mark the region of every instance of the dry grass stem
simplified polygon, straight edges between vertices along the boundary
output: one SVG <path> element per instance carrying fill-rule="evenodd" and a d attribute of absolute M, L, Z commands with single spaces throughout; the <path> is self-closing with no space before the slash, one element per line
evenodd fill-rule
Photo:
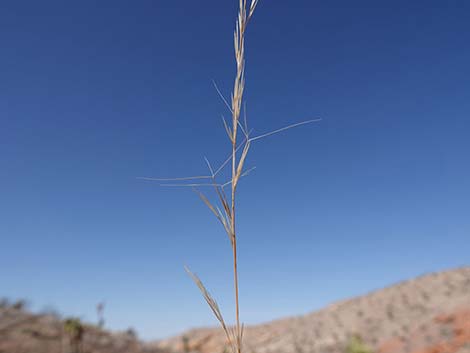
<path fill-rule="evenodd" d="M 139 179 L 164 182 L 175 182 L 160 185 L 174 187 L 192 187 L 203 202 L 221 224 L 230 241 L 232 251 L 233 269 L 233 279 L 235 302 L 235 323 L 234 327 L 228 327 L 216 302 L 198 277 L 187 268 L 186 270 L 198 287 L 207 303 L 224 331 L 232 353 L 241 353 L 244 330 L 244 326 L 240 320 L 238 277 L 236 217 L 236 192 L 240 179 L 250 174 L 256 167 L 245 169 L 245 165 L 250 148 L 254 142 L 290 129 L 299 126 L 319 121 L 320 119 L 307 120 L 286 126 L 276 130 L 252 137 L 251 132 L 248 128 L 246 108 L 243 98 L 245 83 L 245 32 L 258 4 L 259 0 L 251 0 L 248 8 L 246 0 L 239 0 L 239 10 L 234 33 L 234 43 L 236 66 L 236 72 L 230 101 L 226 99 L 214 81 L 214 86 L 218 94 L 231 113 L 231 125 L 222 115 L 223 125 L 231 144 L 231 153 L 218 168 L 214 169 L 208 159 L 204 158 L 211 175 L 190 176 L 177 178 L 139 178 Z M 223 183 L 216 182 L 217 177 L 227 166 L 231 164 L 231 171 L 230 180 Z M 217 203 L 213 202 L 197 188 L 211 186 L 217 198 Z M 243 135 L 239 140 L 239 129 Z M 243 110 L 243 121 L 240 119 Z"/>

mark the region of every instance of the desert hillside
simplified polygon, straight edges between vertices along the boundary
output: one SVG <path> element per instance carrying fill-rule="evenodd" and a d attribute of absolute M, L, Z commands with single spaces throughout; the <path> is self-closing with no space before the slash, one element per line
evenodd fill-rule
<path fill-rule="evenodd" d="M 299 317 L 284 319 L 261 325 L 247 327 L 245 333 L 245 353 L 346 353 L 353 340 L 359 340 L 362 346 L 361 352 L 390 353 L 470 353 L 470 266 L 450 271 L 426 275 L 359 297 L 333 304 L 322 310 Z M 74 346 L 75 322 L 69 323 L 53 314 L 33 314 L 17 305 L 7 305 L 3 303 L 0 307 L 0 353 L 68 353 L 72 352 L 89 353 L 177 353 L 181 352 L 222 353 L 227 350 L 223 333 L 218 329 L 196 329 L 175 337 L 150 344 L 139 341 L 134 332 L 111 333 L 94 325 L 81 323 L 80 342 Z"/>
<path fill-rule="evenodd" d="M 68 324 L 66 320 L 60 319 L 57 315 L 47 314 L 33 314 L 25 310 L 19 305 L 8 305 L 4 303 L 0 306 L 0 353 L 73 353 L 77 352 L 84 353 L 163 353 L 158 349 L 149 347 L 139 341 L 132 330 L 120 333 L 111 333 L 96 326 L 80 323 L 81 338 L 78 343 L 75 333 L 77 327 L 73 320 Z"/>
<path fill-rule="evenodd" d="M 376 291 L 360 297 L 333 304 L 322 310 L 299 317 L 279 320 L 262 325 L 247 327 L 245 333 L 245 353 L 327 353 L 346 352 L 348 344 L 356 337 L 372 352 L 387 353 L 470 353 L 470 266 L 445 272 L 429 274 Z M 195 351 L 203 353 L 221 353 L 226 350 L 224 334 L 218 329 L 198 329 L 187 332 L 183 335 L 155 343 L 158 348 L 174 352 Z"/>

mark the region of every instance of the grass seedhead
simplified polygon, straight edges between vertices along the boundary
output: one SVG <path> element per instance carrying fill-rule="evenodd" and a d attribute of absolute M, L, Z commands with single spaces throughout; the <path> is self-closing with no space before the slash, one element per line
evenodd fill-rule
<path fill-rule="evenodd" d="M 243 96 L 245 87 L 245 34 L 247 26 L 253 15 L 260 0 L 251 0 L 248 8 L 247 0 L 239 0 L 239 10 L 234 33 L 234 43 L 236 67 L 236 71 L 230 103 L 226 99 L 215 83 L 213 83 L 218 94 L 231 113 L 231 127 L 222 115 L 224 127 L 231 144 L 231 153 L 215 171 L 208 159 L 205 158 L 210 174 L 209 176 L 203 175 L 170 179 L 141 178 L 146 180 L 169 181 L 178 182 L 174 184 L 162 184 L 166 186 L 173 186 L 192 187 L 204 203 L 223 226 L 231 244 L 233 264 L 233 273 L 235 304 L 235 317 L 236 321 L 234 327 L 228 327 L 216 302 L 198 277 L 187 268 L 186 270 L 198 287 L 207 303 L 224 330 L 231 353 L 241 353 L 244 330 L 244 326 L 240 322 L 237 255 L 236 208 L 236 191 L 240 178 L 247 176 L 255 168 L 245 169 L 246 159 L 253 143 L 264 138 L 292 128 L 321 120 L 317 119 L 304 121 L 253 137 L 249 137 L 251 133 L 248 129 L 246 110 L 246 104 L 244 104 Z M 208 197 L 196 188 L 205 186 L 213 187 L 220 207 L 215 203 L 210 201 Z M 216 179 L 219 175 L 228 165 L 231 165 L 231 179 L 223 183 L 218 183 Z M 243 135 L 240 142 L 238 136 L 239 128 Z M 243 122 L 240 121 L 243 106 Z M 230 192 L 225 190 L 230 187 Z"/>

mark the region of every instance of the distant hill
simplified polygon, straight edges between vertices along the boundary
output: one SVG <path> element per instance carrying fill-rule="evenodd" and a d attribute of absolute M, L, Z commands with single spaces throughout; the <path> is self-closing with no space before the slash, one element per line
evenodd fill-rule
<path fill-rule="evenodd" d="M 17 306 L 7 305 L 3 303 L 0 307 L 0 353 L 73 353 L 71 342 L 71 336 L 67 329 L 65 322 L 55 315 L 39 314 L 33 314 Z M 83 324 L 82 340 L 79 344 L 81 353 L 164 353 L 156 347 L 151 348 L 138 340 L 132 331 L 120 333 L 111 333 L 92 325 Z"/>
<path fill-rule="evenodd" d="M 333 304 L 322 310 L 302 316 L 278 320 L 270 323 L 245 328 L 245 353 L 344 353 L 352 337 L 359 337 L 373 352 L 382 353 L 470 353 L 470 266 L 445 272 L 428 274 L 363 296 Z M 229 352 L 225 346 L 225 337 L 220 329 L 196 329 L 179 336 L 157 342 L 153 346 L 173 352 L 193 351 L 203 353 L 218 353 Z"/>

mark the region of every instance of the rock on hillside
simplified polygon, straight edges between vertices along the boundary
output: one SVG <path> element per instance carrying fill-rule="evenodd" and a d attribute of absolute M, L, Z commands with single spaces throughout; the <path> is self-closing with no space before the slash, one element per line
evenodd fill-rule
<path fill-rule="evenodd" d="M 362 339 L 374 352 L 387 353 L 470 353 L 470 266 L 450 271 L 426 275 L 356 298 L 331 305 L 322 310 L 300 317 L 284 319 L 261 325 L 248 327 L 245 331 L 245 353 L 334 353 L 345 352 L 345 348 L 353 335 L 359 335 Z M 226 349 L 224 336 L 220 329 L 195 329 L 180 336 L 157 342 L 155 346 L 172 352 L 195 351 L 202 353 L 222 353 Z M 183 349 L 183 336 L 187 340 L 186 349 Z"/>

